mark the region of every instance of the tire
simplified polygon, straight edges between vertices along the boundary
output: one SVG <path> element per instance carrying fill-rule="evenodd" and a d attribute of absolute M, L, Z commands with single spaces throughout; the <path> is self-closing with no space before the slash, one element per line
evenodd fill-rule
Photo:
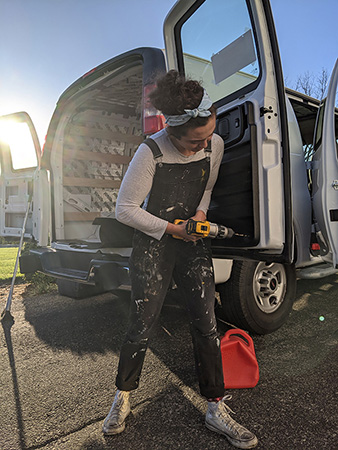
<path fill-rule="evenodd" d="M 291 311 L 296 292 L 296 271 L 294 265 L 285 265 L 278 263 L 270 263 L 251 261 L 234 261 L 231 277 L 228 281 L 217 286 L 220 295 L 221 305 L 219 316 L 228 322 L 246 330 L 258 334 L 267 334 L 275 331 L 281 327 L 287 319 Z"/>
<path fill-rule="evenodd" d="M 84 284 L 75 282 L 70 280 L 58 279 L 57 282 L 59 296 L 60 295 L 68 297 L 75 299 L 82 299 L 97 295 L 103 292 L 99 287 Z"/>

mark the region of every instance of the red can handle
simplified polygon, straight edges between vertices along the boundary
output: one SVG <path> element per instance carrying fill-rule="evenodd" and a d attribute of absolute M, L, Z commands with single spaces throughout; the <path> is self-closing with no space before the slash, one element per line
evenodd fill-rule
<path fill-rule="evenodd" d="M 233 330 L 228 330 L 225 334 L 223 339 L 226 340 L 235 340 L 234 337 L 236 336 L 241 338 L 244 343 L 248 346 L 253 354 L 255 354 L 254 345 L 252 338 L 244 331 L 240 329 L 231 329 Z"/>

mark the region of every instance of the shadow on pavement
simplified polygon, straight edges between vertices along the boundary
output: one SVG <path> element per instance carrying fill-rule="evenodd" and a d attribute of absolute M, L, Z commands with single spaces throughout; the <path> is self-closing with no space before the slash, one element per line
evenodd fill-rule
<path fill-rule="evenodd" d="M 12 314 L 6 314 L 4 318 L 1 321 L 4 333 L 7 349 L 11 374 L 13 385 L 13 391 L 12 391 L 8 385 L 8 392 L 10 396 L 13 392 L 14 396 L 17 423 L 19 444 L 22 450 L 26 449 L 24 426 L 20 394 L 16 367 L 14 354 L 11 333 L 11 329 L 14 324 L 14 320 Z"/>
<path fill-rule="evenodd" d="M 80 300 L 76 300 L 54 294 L 24 298 L 25 314 L 25 319 L 33 326 L 38 337 L 44 342 L 54 349 L 68 349 L 81 355 L 88 353 L 103 353 L 108 350 L 119 351 L 126 329 L 128 318 L 129 303 L 125 294 L 118 297 L 112 294 L 106 294 Z"/>

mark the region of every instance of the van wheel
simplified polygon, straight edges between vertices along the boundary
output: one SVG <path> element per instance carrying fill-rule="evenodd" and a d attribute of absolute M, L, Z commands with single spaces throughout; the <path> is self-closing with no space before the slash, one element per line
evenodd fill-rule
<path fill-rule="evenodd" d="M 231 277 L 228 281 L 217 286 L 220 295 L 221 307 L 218 315 L 225 320 L 241 328 L 257 334 L 266 334 L 275 331 L 282 326 L 287 319 L 291 311 L 296 292 L 296 273 L 294 265 L 285 265 L 278 263 L 270 263 L 250 261 L 234 261 Z"/>
<path fill-rule="evenodd" d="M 68 297 L 75 299 L 82 299 L 96 295 L 102 293 L 102 290 L 98 287 L 84 284 L 75 282 L 70 280 L 58 279 L 57 282 L 59 296 L 60 295 Z"/>

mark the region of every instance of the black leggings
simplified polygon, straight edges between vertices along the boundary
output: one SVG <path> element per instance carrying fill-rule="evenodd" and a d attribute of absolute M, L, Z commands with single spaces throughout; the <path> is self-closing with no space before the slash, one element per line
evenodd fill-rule
<path fill-rule="evenodd" d="M 150 335 L 160 313 L 172 276 L 184 295 L 190 319 L 190 329 L 193 341 L 195 361 L 201 394 L 207 398 L 220 397 L 224 395 L 224 391 L 220 344 L 214 312 L 215 293 L 212 263 L 210 252 L 204 240 L 199 240 L 196 244 L 175 239 L 166 234 L 160 242 L 139 232 L 135 233 L 134 246 L 130 262 L 130 273 L 132 285 L 132 298 L 130 316 L 130 324 L 125 341 L 122 347 L 116 383 L 118 389 L 129 391 L 137 388 Z"/>

